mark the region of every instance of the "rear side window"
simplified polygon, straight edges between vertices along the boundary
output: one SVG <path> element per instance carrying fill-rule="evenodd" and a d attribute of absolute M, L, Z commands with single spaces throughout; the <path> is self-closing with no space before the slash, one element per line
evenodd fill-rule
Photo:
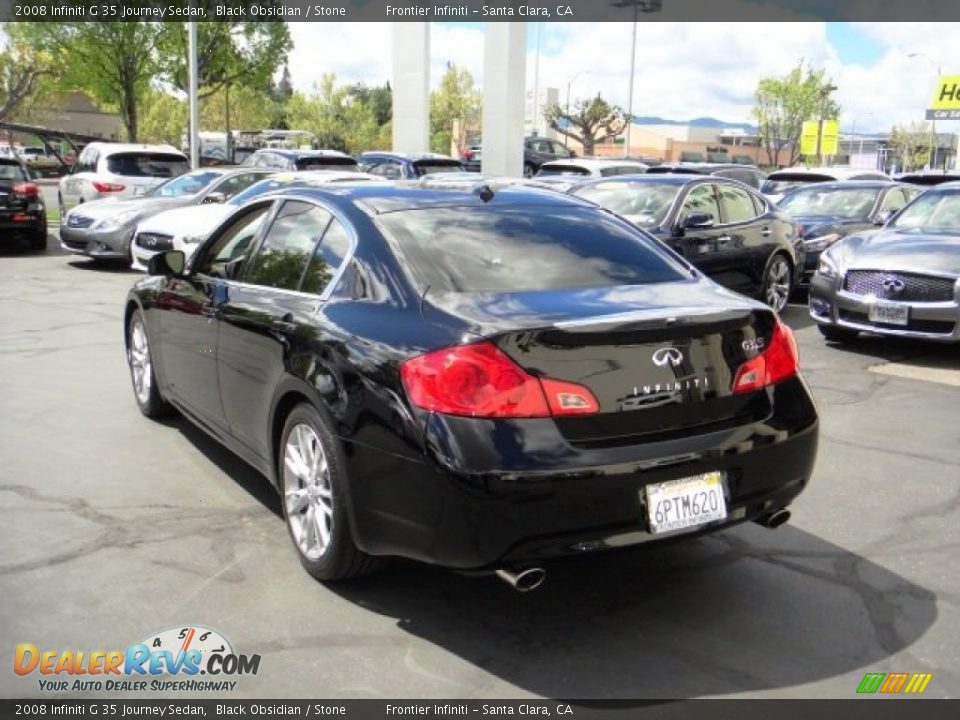
<path fill-rule="evenodd" d="M 418 177 L 435 173 L 444 172 L 454 172 L 462 170 L 462 165 L 457 162 L 432 161 L 428 162 L 418 162 L 414 163 L 414 168 L 415 172 Z"/>
<path fill-rule="evenodd" d="M 605 287 L 678 281 L 685 278 L 685 272 L 652 239 L 606 213 L 592 208 L 526 206 L 505 208 L 430 208 L 387 213 L 376 218 L 377 224 L 420 287 L 442 292 L 518 292 Z"/>
<path fill-rule="evenodd" d="M 315 251 L 303 279 L 301 291 L 311 293 L 322 294 L 343 262 L 350 246 L 350 239 L 348 233 L 339 220 L 333 218 Z"/>
<path fill-rule="evenodd" d="M 106 170 L 113 174 L 130 177 L 156 177 L 169 178 L 176 177 L 184 173 L 189 169 L 187 158 L 173 154 L 136 152 L 112 154 L 106 158 Z"/>
<path fill-rule="evenodd" d="M 749 193 L 740 188 L 721 184 L 717 187 L 724 223 L 740 223 L 750 221 L 758 215 L 752 198 Z"/>
<path fill-rule="evenodd" d="M 331 219 L 331 214 L 322 208 L 301 201 L 286 201 L 270 227 L 260 247 L 250 262 L 245 278 L 245 282 L 279 289 L 298 290 L 315 248 Z"/>
<path fill-rule="evenodd" d="M 353 158 L 345 157 L 309 157 L 297 159 L 294 164 L 298 170 L 336 169 L 345 171 L 358 170 L 357 163 Z"/>

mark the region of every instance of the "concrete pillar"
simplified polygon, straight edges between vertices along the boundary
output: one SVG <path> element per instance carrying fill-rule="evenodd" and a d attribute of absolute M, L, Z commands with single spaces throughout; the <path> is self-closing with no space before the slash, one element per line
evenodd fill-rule
<path fill-rule="evenodd" d="M 482 127 L 482 171 L 488 174 L 514 176 L 522 176 L 524 125 L 526 52 L 526 22 L 487 22 L 485 28 Z"/>
<path fill-rule="evenodd" d="M 430 66 L 429 33 L 430 24 L 426 22 L 393 22 L 392 27 L 392 81 L 393 103 L 392 130 L 393 150 L 414 154 L 430 152 L 429 125 L 429 70 Z"/>

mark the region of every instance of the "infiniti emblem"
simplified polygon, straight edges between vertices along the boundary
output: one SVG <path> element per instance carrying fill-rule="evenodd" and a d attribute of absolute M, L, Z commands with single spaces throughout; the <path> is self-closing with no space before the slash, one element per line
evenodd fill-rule
<path fill-rule="evenodd" d="M 668 364 L 672 367 L 676 367 L 682 363 L 683 359 L 683 353 L 677 348 L 670 347 L 668 348 L 661 348 L 653 353 L 652 358 L 655 365 L 662 367 Z"/>
<path fill-rule="evenodd" d="M 901 293 L 905 287 L 904 281 L 898 277 L 894 276 L 888 276 L 883 279 L 882 286 L 887 293 L 897 294 Z"/>

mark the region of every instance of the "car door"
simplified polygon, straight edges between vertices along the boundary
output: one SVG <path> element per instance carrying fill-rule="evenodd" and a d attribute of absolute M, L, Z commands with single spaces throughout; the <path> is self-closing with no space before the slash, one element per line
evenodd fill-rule
<path fill-rule="evenodd" d="M 745 188 L 729 182 L 718 182 L 716 186 L 724 233 L 717 238 L 717 255 L 715 263 L 717 281 L 729 288 L 746 293 L 757 293 L 765 267 L 776 246 L 774 219 L 765 213 L 766 205 L 760 198 L 756 198 Z"/>
<path fill-rule="evenodd" d="M 98 153 L 96 147 L 88 146 L 81 153 L 74 165 L 71 172 L 62 183 L 61 197 L 63 202 L 64 210 L 68 211 L 83 201 L 84 181 L 94 172 L 98 159 Z"/>
<path fill-rule="evenodd" d="M 726 230 L 721 226 L 722 220 L 715 185 L 711 183 L 697 183 L 686 190 L 677 212 L 672 235 L 665 240 L 674 250 L 707 275 L 716 279 L 721 270 L 721 266 L 718 260 L 718 247 L 722 238 L 726 237 Z M 692 227 L 685 227 L 688 218 L 695 213 L 705 213 L 711 217 L 709 224 Z"/>
<path fill-rule="evenodd" d="M 235 278 L 242 268 L 262 222 L 273 204 L 273 200 L 265 200 L 232 217 L 217 229 L 197 252 L 191 271 L 185 278 L 168 278 L 158 294 L 156 306 L 159 312 L 161 337 L 159 359 L 167 393 L 179 404 L 213 430 L 222 433 L 226 428 L 219 388 L 217 362 L 220 306 L 227 300 L 236 285 Z"/>
<path fill-rule="evenodd" d="M 904 208 L 909 201 L 906 195 L 901 188 L 891 187 L 886 190 L 878 204 L 877 208 L 871 217 L 871 222 L 876 223 L 882 221 L 885 223 L 890 217 Z"/>
<path fill-rule="evenodd" d="M 293 349 L 300 333 L 310 333 L 310 322 L 320 309 L 321 297 L 310 278 L 322 278 L 317 259 L 323 256 L 315 252 L 333 220 L 333 214 L 323 206 L 309 201 L 286 199 L 278 210 L 243 275 L 243 282 L 220 309 L 221 329 L 218 358 L 220 391 L 231 435 L 264 459 L 269 459 L 269 420 L 274 393 L 293 362 Z"/>

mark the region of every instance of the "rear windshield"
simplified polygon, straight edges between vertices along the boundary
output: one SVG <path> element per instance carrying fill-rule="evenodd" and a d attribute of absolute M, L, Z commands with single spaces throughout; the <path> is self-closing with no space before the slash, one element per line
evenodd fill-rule
<path fill-rule="evenodd" d="M 421 287 L 444 292 L 517 292 L 606 287 L 678 281 L 690 277 L 653 240 L 613 217 L 592 208 L 523 206 L 506 208 L 435 208 L 400 211 L 378 216 L 376 223 Z"/>
<path fill-rule="evenodd" d="M 454 172 L 462 169 L 462 164 L 456 161 L 431 160 L 429 161 L 420 161 L 413 164 L 416 173 L 418 177 L 430 174 L 442 172 Z"/>
<path fill-rule="evenodd" d="M 572 165 L 553 165 L 547 166 L 545 165 L 540 168 L 536 175 L 540 177 L 546 176 L 563 175 L 569 175 L 590 176 L 590 171 L 580 166 Z"/>
<path fill-rule="evenodd" d="M 648 169 L 647 174 L 703 174 L 698 168 L 672 166 L 667 165 L 661 165 Z"/>
<path fill-rule="evenodd" d="M 154 177 L 171 178 L 185 173 L 189 168 L 187 159 L 180 155 L 161 153 L 139 152 L 111 154 L 107 159 L 107 170 L 114 174 L 130 177 Z"/>
<path fill-rule="evenodd" d="M 762 186 L 761 191 L 766 194 L 782 194 L 794 188 L 812 183 L 823 182 L 836 181 L 836 178 L 826 175 L 803 173 L 804 174 L 776 173 L 778 174 L 769 176 Z"/>
<path fill-rule="evenodd" d="M 954 175 L 916 174 L 918 175 L 903 175 L 898 178 L 899 182 L 922 186 L 932 186 L 941 184 L 947 182 L 952 182 L 960 180 L 960 176 Z"/>
<path fill-rule="evenodd" d="M 0 159 L 0 181 L 20 181 L 29 179 L 23 170 L 19 163 L 6 160 Z"/>
<path fill-rule="evenodd" d="M 342 157 L 332 156 L 330 157 L 316 157 L 298 158 L 295 162 L 297 169 L 303 170 L 326 169 L 335 166 L 339 169 L 348 171 L 353 170 L 359 171 L 356 160 L 349 157 Z"/>

